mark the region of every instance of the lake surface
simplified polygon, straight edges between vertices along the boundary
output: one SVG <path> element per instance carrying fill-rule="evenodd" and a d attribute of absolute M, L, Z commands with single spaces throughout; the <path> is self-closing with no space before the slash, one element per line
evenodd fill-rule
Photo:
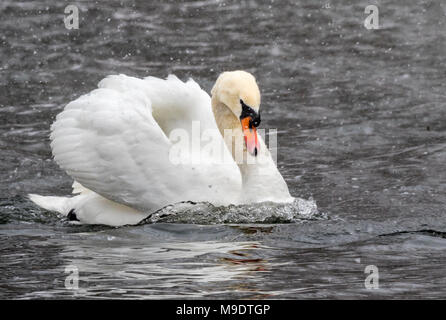
<path fill-rule="evenodd" d="M 73 1 L 27 1 L 1 0 L 0 9 L 0 298 L 248 298 L 252 299 L 331 298 L 339 299 L 408 298 L 446 298 L 446 4 L 441 1 L 297 1 L 122 1 L 78 1 L 80 20 L 79 30 L 66 30 L 64 23 L 64 7 Z M 38 208 L 27 199 L 27 194 L 66 195 L 70 193 L 72 180 L 53 162 L 49 142 L 49 126 L 68 102 L 92 90 L 104 76 L 119 73 L 140 77 L 149 75 L 164 77 L 172 72 L 184 80 L 192 76 L 208 93 L 220 71 L 246 69 L 257 77 L 262 93 L 262 127 L 278 129 L 278 166 L 294 197 L 307 200 L 308 207 L 317 204 L 317 212 L 308 217 L 265 223 L 213 219 L 211 210 L 205 206 L 171 219 L 129 227 L 116 228 L 75 225 L 54 214 Z M 367 30 L 364 26 L 365 6 L 378 4 L 380 30 Z M 366 289 L 366 266 L 375 266 L 379 274 L 379 289 Z M 67 265 L 76 267 L 80 277 L 78 290 L 66 289 Z M 199 215 L 201 211 L 207 218 L 186 224 L 188 215 Z M 264 217 L 270 214 L 266 206 L 259 214 Z"/>

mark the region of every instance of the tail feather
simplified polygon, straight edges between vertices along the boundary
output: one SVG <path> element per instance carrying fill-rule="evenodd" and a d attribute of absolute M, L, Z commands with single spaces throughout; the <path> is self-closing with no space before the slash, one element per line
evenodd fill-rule
<path fill-rule="evenodd" d="M 33 194 L 29 194 L 29 199 L 37 205 L 47 210 L 57 212 L 65 216 L 70 220 L 77 220 L 81 223 L 90 224 L 100 224 L 113 226 L 132 225 L 136 224 L 147 217 L 148 213 L 141 212 L 129 207 L 109 200 L 91 191 L 81 191 L 82 194 L 71 197 L 43 196 Z"/>
<path fill-rule="evenodd" d="M 50 211 L 54 211 L 64 215 L 67 215 L 69 211 L 69 203 L 71 198 L 64 197 L 48 196 L 42 196 L 35 194 L 29 194 L 29 199 L 39 206 L 45 209 Z"/>

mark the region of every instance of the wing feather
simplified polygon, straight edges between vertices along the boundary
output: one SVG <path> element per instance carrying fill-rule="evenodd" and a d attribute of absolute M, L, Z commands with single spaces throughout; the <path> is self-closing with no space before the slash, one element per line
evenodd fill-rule
<path fill-rule="evenodd" d="M 108 199 L 142 210 L 155 210 L 168 204 L 187 200 L 220 203 L 233 202 L 241 183 L 238 168 L 233 164 L 223 164 L 219 165 L 203 162 L 198 165 L 188 164 L 174 165 L 169 160 L 169 151 L 172 145 L 167 133 L 176 128 L 183 128 L 190 131 L 192 120 L 200 121 L 201 129 L 216 128 L 210 105 L 210 97 L 192 79 L 185 83 L 172 75 L 165 80 L 152 77 L 141 79 L 121 75 L 105 77 L 99 84 L 99 88 L 69 103 L 52 124 L 51 145 L 56 162 L 83 187 L 99 194 Z"/>

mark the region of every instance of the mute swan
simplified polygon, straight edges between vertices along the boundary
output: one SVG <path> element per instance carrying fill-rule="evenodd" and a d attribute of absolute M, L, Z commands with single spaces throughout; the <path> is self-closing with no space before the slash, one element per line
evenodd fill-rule
<path fill-rule="evenodd" d="M 260 122 L 260 92 L 254 76 L 244 71 L 223 72 L 218 78 L 211 92 L 212 98 L 191 79 L 184 83 L 172 74 L 165 80 L 153 77 L 140 79 L 123 75 L 111 75 L 100 81 L 97 89 L 69 103 L 57 117 L 51 128 L 51 146 L 55 161 L 74 179 L 72 197 L 51 197 L 29 194 L 30 200 L 48 210 L 57 212 L 86 224 L 101 224 L 117 226 L 137 223 L 153 212 L 167 205 L 183 201 L 208 202 L 217 205 L 242 204 L 267 201 L 280 202 L 292 202 L 294 198 L 289 193 L 287 185 L 278 170 L 261 136 L 257 136 L 256 128 Z M 192 161 L 173 164 L 170 153 L 175 144 L 171 134 L 179 129 L 192 134 L 194 121 L 199 123 L 199 135 L 214 129 L 218 134 L 212 141 L 213 147 L 221 143 L 223 156 L 228 156 L 231 161 L 219 161 L 213 153 L 201 154 L 198 163 Z M 236 161 L 235 150 L 237 143 L 242 144 L 242 161 Z M 192 149 L 189 155 L 193 158 L 199 151 Z M 228 138 L 224 134 L 229 128 L 233 134 Z"/>

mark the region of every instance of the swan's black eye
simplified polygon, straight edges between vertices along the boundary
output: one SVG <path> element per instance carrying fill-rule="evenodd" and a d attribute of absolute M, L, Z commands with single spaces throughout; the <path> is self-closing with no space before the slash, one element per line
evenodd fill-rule
<path fill-rule="evenodd" d="M 257 117 L 252 120 L 252 123 L 254 127 L 258 127 L 259 126 L 261 121 L 260 113 L 261 112 L 257 113 Z"/>
<path fill-rule="evenodd" d="M 244 103 L 242 99 L 240 99 L 240 103 L 242 107 L 242 112 L 240 116 L 240 120 L 245 119 L 243 118 L 249 117 L 251 118 L 250 125 L 251 126 L 257 127 L 259 126 L 261 121 L 260 112 L 258 113 L 255 111 L 250 107 Z"/>

